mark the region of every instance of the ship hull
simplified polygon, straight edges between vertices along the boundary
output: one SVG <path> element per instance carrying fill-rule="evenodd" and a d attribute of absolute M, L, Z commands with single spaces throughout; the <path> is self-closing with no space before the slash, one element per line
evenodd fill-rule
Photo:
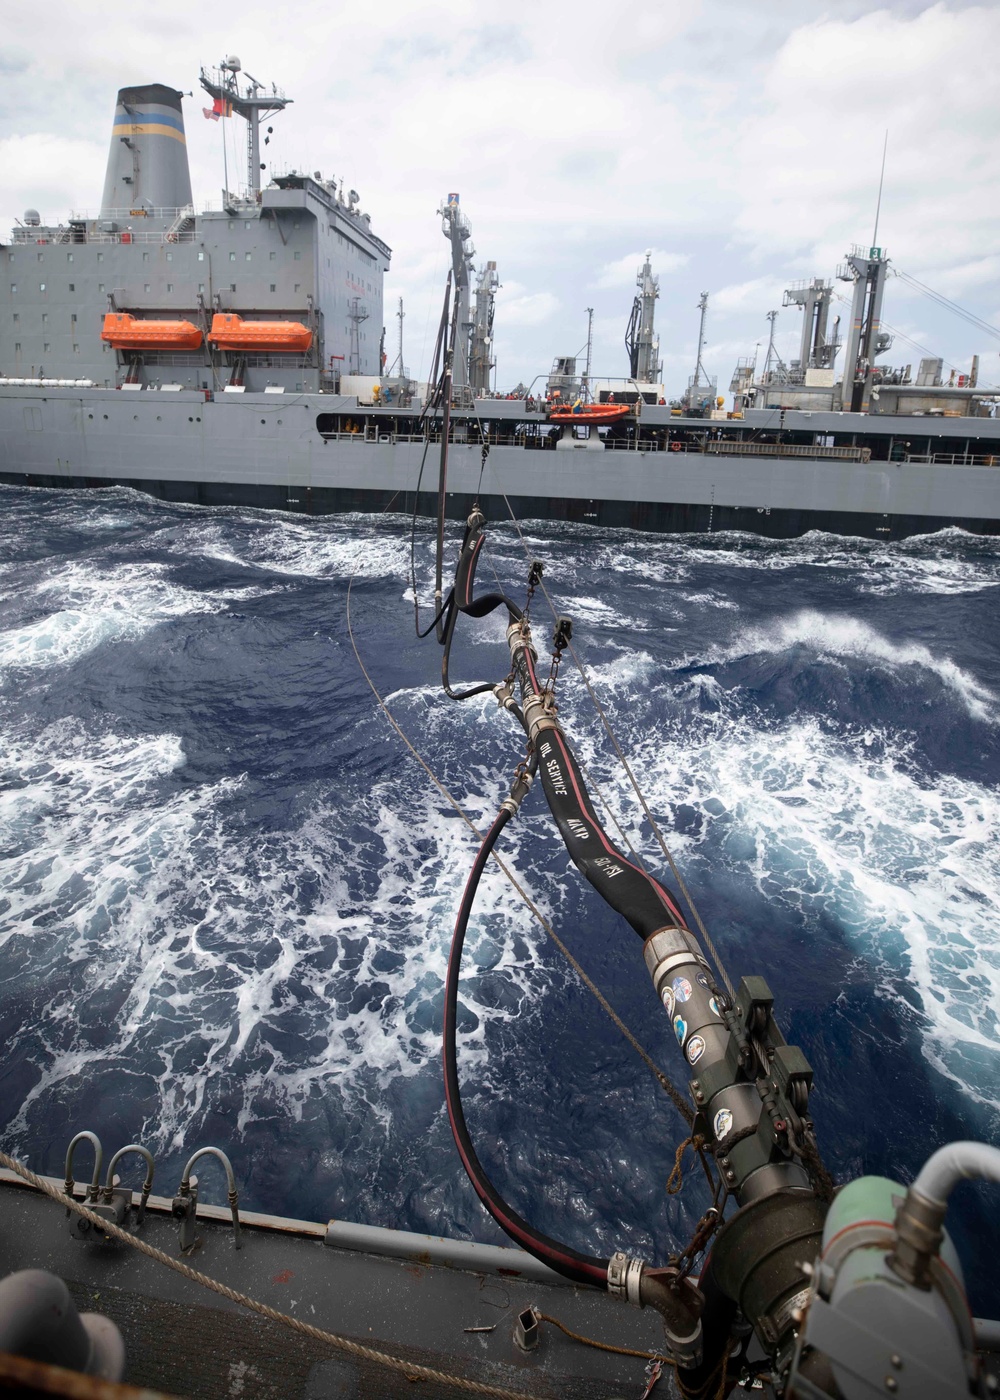
<path fill-rule="evenodd" d="M 4 386 L 0 390 L 0 481 L 10 484 L 71 488 L 128 486 L 164 500 L 207 505 L 240 505 L 315 514 L 391 510 L 435 513 L 439 444 L 399 439 L 389 430 L 367 440 L 325 436 L 320 428 L 331 412 L 350 410 L 355 402 L 328 395 L 221 395 L 210 401 L 194 390 L 175 393 Z M 776 538 L 794 537 L 815 529 L 871 538 L 899 538 L 952 526 L 983 534 L 1000 534 L 1000 467 L 755 456 L 751 458 L 637 450 L 557 451 L 493 445 L 484 468 L 479 445 L 455 442 L 449 456 L 448 515 L 461 519 L 477 498 L 492 518 L 549 519 L 666 533 L 741 530 Z"/>

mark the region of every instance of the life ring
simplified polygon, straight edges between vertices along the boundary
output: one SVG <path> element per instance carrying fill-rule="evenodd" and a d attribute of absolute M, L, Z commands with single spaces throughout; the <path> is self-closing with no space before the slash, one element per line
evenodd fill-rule
<path fill-rule="evenodd" d="M 678 441 L 673 441 L 670 445 L 670 450 L 676 452 L 681 450 L 681 443 Z"/>

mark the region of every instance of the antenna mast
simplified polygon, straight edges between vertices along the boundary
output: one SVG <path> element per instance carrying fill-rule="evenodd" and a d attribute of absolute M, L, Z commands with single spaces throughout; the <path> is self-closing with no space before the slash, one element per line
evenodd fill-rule
<path fill-rule="evenodd" d="M 235 54 L 222 59 L 218 70 L 200 69 L 200 85 L 212 97 L 215 112 L 224 118 L 235 112 L 248 122 L 247 145 L 248 196 L 256 202 L 260 192 L 260 123 L 262 118 L 282 111 L 292 100 L 285 97 L 283 92 L 272 84 L 270 94 L 265 93 L 263 84 L 246 72 L 247 85 L 245 91 L 241 91 L 237 74 L 243 71 L 240 60 Z"/>
<path fill-rule="evenodd" d="M 886 129 L 884 143 L 876 210 L 875 221 L 872 242 L 873 247 L 877 246 L 877 238 L 881 201 L 883 189 L 886 160 L 888 133 L 888 129 Z"/>
<path fill-rule="evenodd" d="M 592 354 L 592 331 L 594 308 L 586 308 L 588 319 L 588 330 L 587 334 L 585 367 L 582 384 L 582 396 L 585 400 L 589 400 L 589 382 L 591 370 Z"/>
<path fill-rule="evenodd" d="M 699 337 L 696 366 L 692 389 L 696 390 L 702 386 L 702 376 L 708 382 L 708 377 L 703 365 L 702 356 L 705 341 L 704 332 L 709 293 L 702 291 L 698 305 L 700 313 Z"/>

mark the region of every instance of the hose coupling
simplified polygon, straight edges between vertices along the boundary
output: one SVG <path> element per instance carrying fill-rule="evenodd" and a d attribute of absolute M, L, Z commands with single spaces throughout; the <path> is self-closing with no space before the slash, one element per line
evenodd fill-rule
<path fill-rule="evenodd" d="M 523 800 L 529 791 L 532 781 L 532 775 L 526 768 L 520 767 L 516 773 L 511 786 L 510 794 L 501 804 L 501 809 L 509 812 L 512 817 L 516 816 Z"/>
<path fill-rule="evenodd" d="M 929 1200 L 911 1186 L 895 1217 L 895 1247 L 887 1262 L 892 1271 L 909 1284 L 925 1292 L 932 1288 L 931 1263 L 937 1259 L 944 1236 L 943 1225 L 947 1204 Z"/>
<path fill-rule="evenodd" d="M 546 698 L 538 693 L 525 700 L 522 707 L 525 726 L 527 730 L 529 739 L 534 743 L 543 730 L 561 730 L 561 726 Z"/>
<path fill-rule="evenodd" d="M 637 1306 L 643 1306 L 640 1297 L 640 1285 L 644 1267 L 643 1261 L 630 1257 L 621 1251 L 617 1251 L 609 1260 L 607 1290 L 614 1297 Z"/>
<path fill-rule="evenodd" d="M 512 687 L 508 680 L 493 686 L 493 692 L 495 697 L 500 708 L 508 710 L 512 710 L 516 708 L 516 703 Z"/>

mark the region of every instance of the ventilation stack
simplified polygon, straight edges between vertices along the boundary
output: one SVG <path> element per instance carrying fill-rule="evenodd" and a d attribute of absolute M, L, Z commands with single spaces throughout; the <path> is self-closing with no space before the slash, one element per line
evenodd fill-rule
<path fill-rule="evenodd" d="M 117 100 L 101 212 L 103 218 L 142 211 L 151 216 L 163 210 L 174 210 L 192 204 L 192 194 L 180 93 L 160 83 L 119 90 Z"/>

